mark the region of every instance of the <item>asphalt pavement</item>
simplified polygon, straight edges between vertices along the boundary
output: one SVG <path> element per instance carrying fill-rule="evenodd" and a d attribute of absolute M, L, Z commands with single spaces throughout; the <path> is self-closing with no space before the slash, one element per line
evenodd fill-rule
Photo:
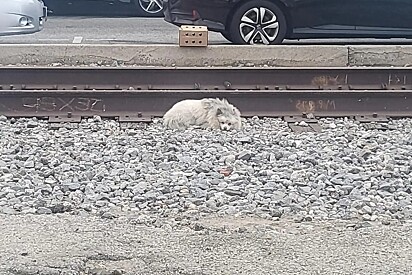
<path fill-rule="evenodd" d="M 27 35 L 0 37 L 0 43 L 39 44 L 64 44 L 71 43 L 94 44 L 120 43 L 131 44 L 174 44 L 178 43 L 178 27 L 177 27 L 166 22 L 161 18 L 118 17 L 102 17 L 76 16 L 74 17 L 50 17 L 44 29 L 38 33 Z M 210 38 L 211 43 L 223 44 L 228 42 L 219 34 L 211 33 Z"/>
<path fill-rule="evenodd" d="M 178 43 L 178 27 L 164 21 L 164 18 L 145 18 L 133 16 L 91 16 L 50 16 L 43 31 L 34 34 L 0 37 L 0 44 L 135 44 L 163 44 L 172 45 Z M 381 45 L 385 44 L 394 45 L 408 45 L 412 44 L 412 40 L 404 39 L 307 39 L 299 41 L 293 40 L 285 40 L 284 44 L 307 45 Z M 218 33 L 209 32 L 209 44 L 214 45 L 231 45 L 223 36 Z"/>
<path fill-rule="evenodd" d="M 152 274 L 193 274 L 197 275 L 216 274 L 283 274 L 287 275 L 336 274 L 346 275 L 363 274 L 411 274 L 412 243 L 410 238 L 411 224 L 382 225 L 365 222 L 361 223 L 353 223 L 334 221 L 296 223 L 285 221 L 272 222 L 255 218 L 202 218 L 197 221 L 184 220 L 174 228 L 166 221 L 157 221 L 153 227 L 142 224 L 142 216 L 124 216 L 113 219 L 105 219 L 88 216 L 61 214 L 55 215 L 0 215 L 1 222 L 0 227 L 0 275 L 37 274 L 53 275 L 62 274 L 121 274 L 125 275 Z"/>

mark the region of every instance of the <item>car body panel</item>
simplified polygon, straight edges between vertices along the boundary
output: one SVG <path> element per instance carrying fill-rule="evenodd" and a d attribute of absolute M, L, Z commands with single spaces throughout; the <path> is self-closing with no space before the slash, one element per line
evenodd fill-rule
<path fill-rule="evenodd" d="M 377 38 L 388 37 L 412 37 L 412 0 L 273 0 L 285 13 L 289 29 L 286 38 L 290 38 L 365 37 Z M 227 31 L 230 18 L 239 4 L 254 0 L 165 0 L 165 20 L 176 25 L 186 24 L 207 25 L 210 30 L 221 32 Z M 196 10 L 197 18 L 193 17 L 193 10 Z"/>
<path fill-rule="evenodd" d="M 43 2 L 39 0 L 0 0 L 0 36 L 8 35 L 29 34 L 34 33 L 40 31 L 44 28 L 44 24 L 47 20 L 47 7 L 45 7 Z M 28 22 L 25 24 L 23 23 Z"/>
<path fill-rule="evenodd" d="M 113 7 L 119 7 L 118 5 L 122 6 L 122 9 L 127 8 L 127 14 L 138 15 L 148 17 L 163 17 L 162 0 L 157 0 L 149 1 L 145 0 L 141 1 L 133 0 L 43 0 L 50 9 L 53 14 L 58 15 L 88 15 L 92 12 L 93 15 L 124 15 L 124 11 L 119 13 L 118 9 L 115 8 L 113 12 Z M 133 5 L 134 8 L 129 8 L 128 5 Z"/>

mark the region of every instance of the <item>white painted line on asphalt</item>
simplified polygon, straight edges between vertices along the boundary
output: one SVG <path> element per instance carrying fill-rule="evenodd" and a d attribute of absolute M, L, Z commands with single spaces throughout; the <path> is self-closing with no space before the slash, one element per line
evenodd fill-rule
<path fill-rule="evenodd" d="M 83 37 L 74 37 L 72 44 L 73 43 L 74 44 L 78 44 L 82 43 Z"/>

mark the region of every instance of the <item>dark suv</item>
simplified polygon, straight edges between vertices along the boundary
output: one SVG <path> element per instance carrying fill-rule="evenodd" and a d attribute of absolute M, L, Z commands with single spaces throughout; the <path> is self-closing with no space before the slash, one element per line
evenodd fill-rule
<path fill-rule="evenodd" d="M 164 0 L 165 10 L 165 20 L 176 25 L 206 25 L 212 31 L 220 32 L 229 40 L 238 44 L 280 44 L 284 39 L 315 38 L 355 38 L 359 37 L 372 38 L 412 38 L 412 0 L 265 0 Z"/>
<path fill-rule="evenodd" d="M 107 8 L 103 10 L 98 12 L 95 10 L 92 11 L 104 14 L 110 13 L 112 9 L 112 5 L 115 3 L 120 3 L 133 4 L 138 15 L 148 17 L 163 17 L 163 4 L 162 0 L 44 0 L 47 6 L 52 10 L 56 10 L 58 14 L 66 14 L 68 7 L 72 7 L 86 3 L 91 4 L 100 4 L 99 3 L 107 4 Z M 83 10 L 78 10 L 76 9 L 74 13 L 76 14 L 78 13 L 83 14 Z M 69 11 L 70 14 L 73 14 L 72 11 Z"/>

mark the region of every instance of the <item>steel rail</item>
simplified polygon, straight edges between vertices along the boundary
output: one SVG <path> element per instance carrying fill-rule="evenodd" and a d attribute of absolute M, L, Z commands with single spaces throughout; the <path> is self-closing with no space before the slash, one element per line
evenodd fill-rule
<path fill-rule="evenodd" d="M 126 89 L 145 90 L 245 90 L 360 90 L 368 89 L 379 90 L 412 90 L 412 68 L 403 67 L 399 68 L 391 67 L 341 67 L 331 68 L 327 67 L 307 68 L 302 67 L 294 68 L 289 67 L 285 68 L 156 68 L 128 67 L 112 68 L 98 67 L 94 68 L 74 67 L 0 67 L 0 89 L 7 90 L 33 90 L 37 89 L 60 90 L 122 90 Z"/>
<path fill-rule="evenodd" d="M 366 116 L 377 117 L 412 117 L 412 90 L 395 90 L 391 91 L 377 90 L 360 91 L 322 90 L 291 90 L 279 91 L 275 90 L 247 91 L 235 91 L 231 90 L 217 91 L 195 90 L 130 90 L 118 91 L 114 90 L 106 91 L 77 90 L 63 91 L 20 90 L 1 90 L 0 95 L 0 114 L 12 117 L 48 117 L 52 122 L 65 121 L 79 122 L 81 118 L 95 116 L 118 118 L 122 122 L 133 122 L 148 121 L 155 116 L 161 116 L 175 103 L 181 100 L 189 98 L 217 97 L 226 98 L 240 109 L 244 117 L 257 116 L 286 117 L 300 116 L 310 114 L 316 117 Z"/>

